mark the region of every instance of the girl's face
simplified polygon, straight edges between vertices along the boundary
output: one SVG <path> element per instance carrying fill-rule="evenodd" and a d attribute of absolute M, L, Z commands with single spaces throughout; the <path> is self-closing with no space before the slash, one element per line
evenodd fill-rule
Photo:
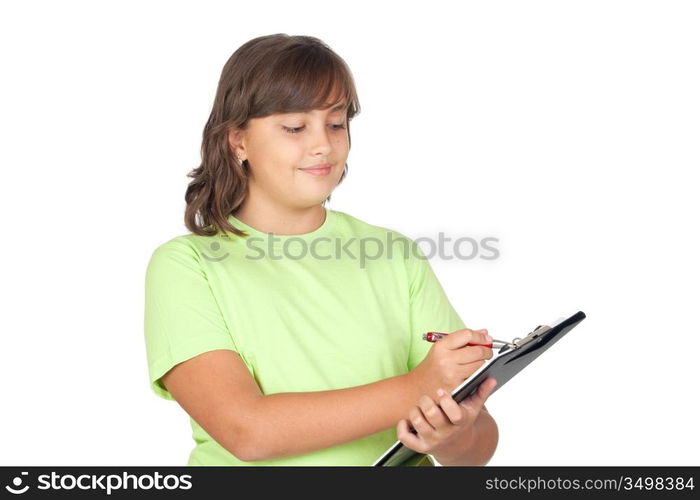
<path fill-rule="evenodd" d="M 246 130 L 230 131 L 229 141 L 238 155 L 249 162 L 250 172 L 248 196 L 259 200 L 263 199 L 295 209 L 306 208 L 322 203 L 337 185 L 343 172 L 349 151 L 346 114 L 346 104 L 342 103 L 336 107 L 323 110 L 316 109 L 307 113 L 301 112 L 276 114 L 261 118 L 250 119 Z M 325 165 L 330 167 L 328 173 L 317 175 L 303 169 Z"/>

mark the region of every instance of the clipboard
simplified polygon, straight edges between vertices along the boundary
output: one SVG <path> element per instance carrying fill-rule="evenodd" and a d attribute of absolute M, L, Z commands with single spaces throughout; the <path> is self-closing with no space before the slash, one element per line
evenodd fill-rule
<path fill-rule="evenodd" d="M 555 321 L 551 325 L 540 325 L 523 338 L 515 338 L 512 342 L 501 347 L 497 354 L 451 392 L 453 399 L 459 403 L 473 394 L 484 380 L 490 377 L 497 379 L 497 384 L 489 397 L 534 360 L 576 326 L 586 317 L 582 310 L 567 318 L 561 318 Z M 398 440 L 394 445 L 387 450 L 372 466 L 405 466 L 414 464 L 426 456 L 405 446 Z"/>

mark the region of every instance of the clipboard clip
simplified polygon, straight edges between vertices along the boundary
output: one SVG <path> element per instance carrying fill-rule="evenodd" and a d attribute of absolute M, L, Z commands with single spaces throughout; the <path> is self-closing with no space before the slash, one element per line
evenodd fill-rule
<path fill-rule="evenodd" d="M 526 344 L 539 337 L 545 333 L 551 330 L 551 327 L 547 325 L 538 325 L 533 331 L 528 334 L 523 338 L 518 337 L 514 338 L 511 344 L 514 348 L 518 348 Z"/>

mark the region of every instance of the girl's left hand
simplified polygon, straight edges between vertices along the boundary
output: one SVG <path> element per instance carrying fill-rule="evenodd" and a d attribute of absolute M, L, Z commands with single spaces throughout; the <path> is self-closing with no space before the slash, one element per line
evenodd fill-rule
<path fill-rule="evenodd" d="M 397 437 L 404 445 L 413 450 L 421 453 L 434 455 L 439 462 L 443 463 L 463 456 L 473 443 L 475 438 L 474 424 L 484 404 L 496 385 L 496 379 L 490 377 L 480 384 L 476 392 L 458 404 L 450 394 L 441 389 L 438 390 L 437 402 L 427 395 L 421 397 L 417 406 L 409 410 L 409 420 L 401 419 L 397 426 Z M 417 434 L 412 433 L 409 424 L 416 430 Z"/>

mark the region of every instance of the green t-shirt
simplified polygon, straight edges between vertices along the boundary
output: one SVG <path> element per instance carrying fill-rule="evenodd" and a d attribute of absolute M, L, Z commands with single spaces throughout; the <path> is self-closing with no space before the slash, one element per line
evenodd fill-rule
<path fill-rule="evenodd" d="M 301 235 L 267 235 L 230 216 L 231 225 L 248 233 L 250 238 L 221 233 L 211 237 L 188 234 L 163 243 L 153 252 L 146 272 L 145 335 L 151 389 L 160 397 L 173 400 L 160 379 L 173 366 L 202 353 L 222 348 L 238 352 L 263 394 L 333 390 L 363 385 L 406 373 L 422 361 L 432 345 L 420 337 L 427 331 L 452 332 L 466 327 L 447 298 L 422 250 L 414 241 L 397 232 L 369 224 L 347 214 L 326 208 L 326 220 L 317 230 Z M 214 440 L 190 417 L 195 444 L 187 465 L 371 465 L 397 439 L 395 427 L 360 439 L 306 454 L 259 462 L 242 462 Z"/>

